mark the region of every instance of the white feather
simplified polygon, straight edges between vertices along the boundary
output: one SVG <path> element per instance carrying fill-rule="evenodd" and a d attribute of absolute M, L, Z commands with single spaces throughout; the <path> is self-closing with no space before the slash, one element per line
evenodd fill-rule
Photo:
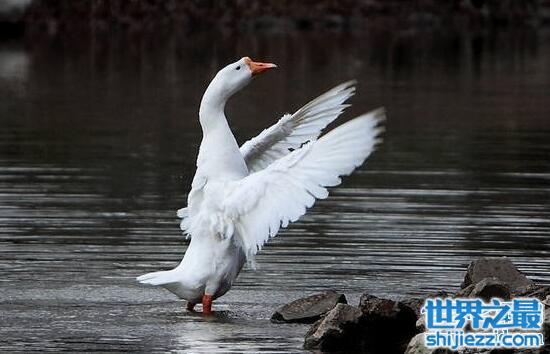
<path fill-rule="evenodd" d="M 177 215 L 182 218 L 180 227 L 192 239 L 180 264 L 172 270 L 150 273 L 137 278 L 141 283 L 161 286 L 192 303 L 199 303 L 205 294 L 218 298 L 229 290 L 247 260 L 254 267 L 254 256 L 270 238 L 276 236 L 280 230 L 301 217 L 317 200 L 328 197 L 327 187 L 338 185 L 343 175 L 348 175 L 366 159 L 378 143 L 381 130 L 378 125 L 384 117 L 384 110 L 380 109 L 351 120 L 318 139 L 323 129 L 341 114 L 348 105 L 343 103 L 356 92 L 353 81 L 338 86 L 310 102 L 293 114 L 284 116 L 275 124 L 239 148 L 225 117 L 224 108 L 228 98 L 252 80 L 252 69 L 248 65 L 250 58 L 243 58 L 221 69 L 208 87 L 202 99 L 199 114 L 203 136 L 197 160 L 197 169 L 187 200 L 187 207 L 178 210 Z"/>
<path fill-rule="evenodd" d="M 275 161 L 287 155 L 291 149 L 298 149 L 304 142 L 316 140 L 325 127 L 339 116 L 349 105 L 343 103 L 355 94 L 355 81 L 349 81 L 333 88 L 310 102 L 291 115 L 287 113 L 275 124 L 261 132 L 258 136 L 244 143 L 240 149 L 250 173 L 256 172 L 265 168 Z"/>
<path fill-rule="evenodd" d="M 241 232 L 235 235 L 240 238 L 248 257 L 254 256 L 259 248 L 271 237 L 275 236 L 281 227 L 285 227 L 291 222 L 298 220 L 314 203 L 316 199 L 325 198 L 329 195 L 326 187 L 338 185 L 341 181 L 340 176 L 349 175 L 354 169 L 362 164 L 380 141 L 379 135 L 383 129 L 377 125 L 386 117 L 383 109 L 378 109 L 354 119 L 336 128 L 317 140 L 308 143 L 263 169 L 229 185 L 223 207 Z"/>

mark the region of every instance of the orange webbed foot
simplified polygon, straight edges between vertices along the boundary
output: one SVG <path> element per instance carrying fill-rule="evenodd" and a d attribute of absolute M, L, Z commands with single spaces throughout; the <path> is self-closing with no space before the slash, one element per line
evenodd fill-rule
<path fill-rule="evenodd" d="M 213 298 L 212 300 L 212 295 L 204 294 L 202 298 L 203 312 L 204 315 L 212 315 L 212 304 Z"/>

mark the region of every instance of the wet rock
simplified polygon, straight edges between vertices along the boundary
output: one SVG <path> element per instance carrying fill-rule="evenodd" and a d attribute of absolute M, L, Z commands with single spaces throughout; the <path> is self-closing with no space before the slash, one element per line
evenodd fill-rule
<path fill-rule="evenodd" d="M 363 294 L 360 299 L 359 307 L 363 314 L 363 321 L 370 322 L 378 322 L 378 324 L 390 324 L 394 330 L 403 329 L 410 329 L 415 323 L 417 319 L 417 316 L 414 309 L 409 305 L 403 302 L 380 298 L 369 294 Z"/>
<path fill-rule="evenodd" d="M 334 308 L 339 303 L 346 304 L 347 302 L 345 295 L 334 291 L 327 291 L 327 292 L 316 294 L 293 301 L 281 307 L 272 315 L 271 320 L 273 322 L 304 323 L 313 323 L 318 320 L 324 315 Z"/>
<path fill-rule="evenodd" d="M 450 351 L 447 353 L 458 354 L 516 354 L 516 352 L 512 350 L 505 349 L 505 350 L 498 349 L 490 350 L 474 348 L 462 348 L 457 351 L 453 352 L 454 351 Z"/>
<path fill-rule="evenodd" d="M 546 306 L 544 314 L 545 314 L 543 323 L 544 341 L 550 353 L 550 306 Z"/>
<path fill-rule="evenodd" d="M 425 323 L 426 319 L 425 320 L 425 315 L 420 315 L 417 320 L 416 323 L 416 331 L 420 333 L 426 331 L 426 327 Z"/>
<path fill-rule="evenodd" d="M 486 352 L 489 354 L 549 354 L 550 352 L 548 349 L 544 348 L 528 348 L 524 349 L 514 349 L 516 350 L 497 349 Z"/>
<path fill-rule="evenodd" d="M 503 282 L 508 285 L 512 293 L 517 293 L 524 292 L 529 287 L 533 285 L 533 282 L 517 269 L 513 263 L 507 257 L 501 257 L 497 258 L 482 258 L 471 262 L 468 267 L 464 280 L 461 286 L 462 290 L 472 284 L 475 284 L 486 278 L 494 277 L 499 279 Z"/>
<path fill-rule="evenodd" d="M 420 333 L 414 337 L 409 343 L 405 352 L 405 354 L 447 354 L 455 353 L 460 354 L 546 354 L 550 353 L 550 348 L 548 345 L 542 348 L 506 349 L 494 349 L 488 350 L 473 348 L 463 348 L 455 352 L 450 350 L 441 348 L 435 349 L 427 348 L 424 343 L 424 333 Z M 550 312 L 547 306 L 545 313 L 545 317 L 543 327 L 545 338 L 545 344 L 550 340 Z M 421 317 L 419 321 L 424 320 Z"/>
<path fill-rule="evenodd" d="M 424 335 L 424 333 L 419 333 L 411 339 L 405 351 L 405 354 L 433 354 L 433 350 L 430 349 L 425 346 Z"/>
<path fill-rule="evenodd" d="M 359 307 L 362 311 L 361 324 L 363 328 L 363 334 L 364 346 L 373 352 L 390 353 L 402 353 L 410 340 L 417 332 L 416 326 L 417 316 L 413 308 L 401 302 L 380 298 L 364 293 L 361 297 Z"/>
<path fill-rule="evenodd" d="M 326 316 L 315 323 L 305 335 L 304 349 L 318 349 L 322 351 L 339 351 L 358 350 L 360 347 L 360 330 L 359 323 L 362 313 L 358 308 L 346 304 L 338 303 L 333 309 L 326 314 Z"/>
<path fill-rule="evenodd" d="M 466 287 L 462 289 L 459 290 L 455 295 L 455 297 L 461 298 L 465 298 L 469 297 L 474 288 L 475 288 L 476 284 L 471 284 Z"/>
<path fill-rule="evenodd" d="M 533 284 L 525 289 L 525 291 L 514 294 L 518 297 L 532 297 L 537 298 L 542 301 L 545 301 L 546 297 L 550 297 L 550 286 L 545 286 L 537 284 Z"/>
<path fill-rule="evenodd" d="M 415 297 L 416 298 L 412 298 L 404 299 L 400 302 L 409 307 L 414 311 L 417 318 L 420 317 L 421 313 L 421 309 L 423 306 L 425 302 L 425 298 Z"/>
<path fill-rule="evenodd" d="M 414 311 L 417 317 L 419 317 L 421 309 L 424 304 L 426 299 L 428 298 L 441 297 L 447 297 L 450 295 L 444 290 L 439 290 L 439 291 L 428 295 L 424 297 L 417 297 L 405 299 L 401 301 L 404 304 L 412 308 Z"/>
<path fill-rule="evenodd" d="M 488 302 L 493 298 L 499 298 L 503 300 L 509 300 L 511 297 L 511 293 L 509 288 L 507 284 L 500 280 L 499 278 L 492 277 L 490 278 L 486 278 L 477 283 L 472 289 L 468 296 L 474 298 L 480 298 L 487 302 Z"/>

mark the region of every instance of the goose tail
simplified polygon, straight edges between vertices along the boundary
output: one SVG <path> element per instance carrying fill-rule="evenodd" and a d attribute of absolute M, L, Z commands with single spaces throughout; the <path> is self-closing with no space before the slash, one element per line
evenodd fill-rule
<path fill-rule="evenodd" d="M 156 272 L 148 273 L 140 276 L 135 279 L 142 284 L 154 285 L 155 286 L 168 284 L 176 281 L 173 271 L 158 271 Z"/>

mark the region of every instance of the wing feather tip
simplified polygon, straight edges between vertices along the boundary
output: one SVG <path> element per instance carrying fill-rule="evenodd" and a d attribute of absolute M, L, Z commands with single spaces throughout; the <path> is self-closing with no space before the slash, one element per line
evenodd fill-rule
<path fill-rule="evenodd" d="M 371 111 L 373 118 L 379 123 L 386 121 L 387 118 L 386 113 L 387 112 L 386 108 L 382 106 Z"/>

